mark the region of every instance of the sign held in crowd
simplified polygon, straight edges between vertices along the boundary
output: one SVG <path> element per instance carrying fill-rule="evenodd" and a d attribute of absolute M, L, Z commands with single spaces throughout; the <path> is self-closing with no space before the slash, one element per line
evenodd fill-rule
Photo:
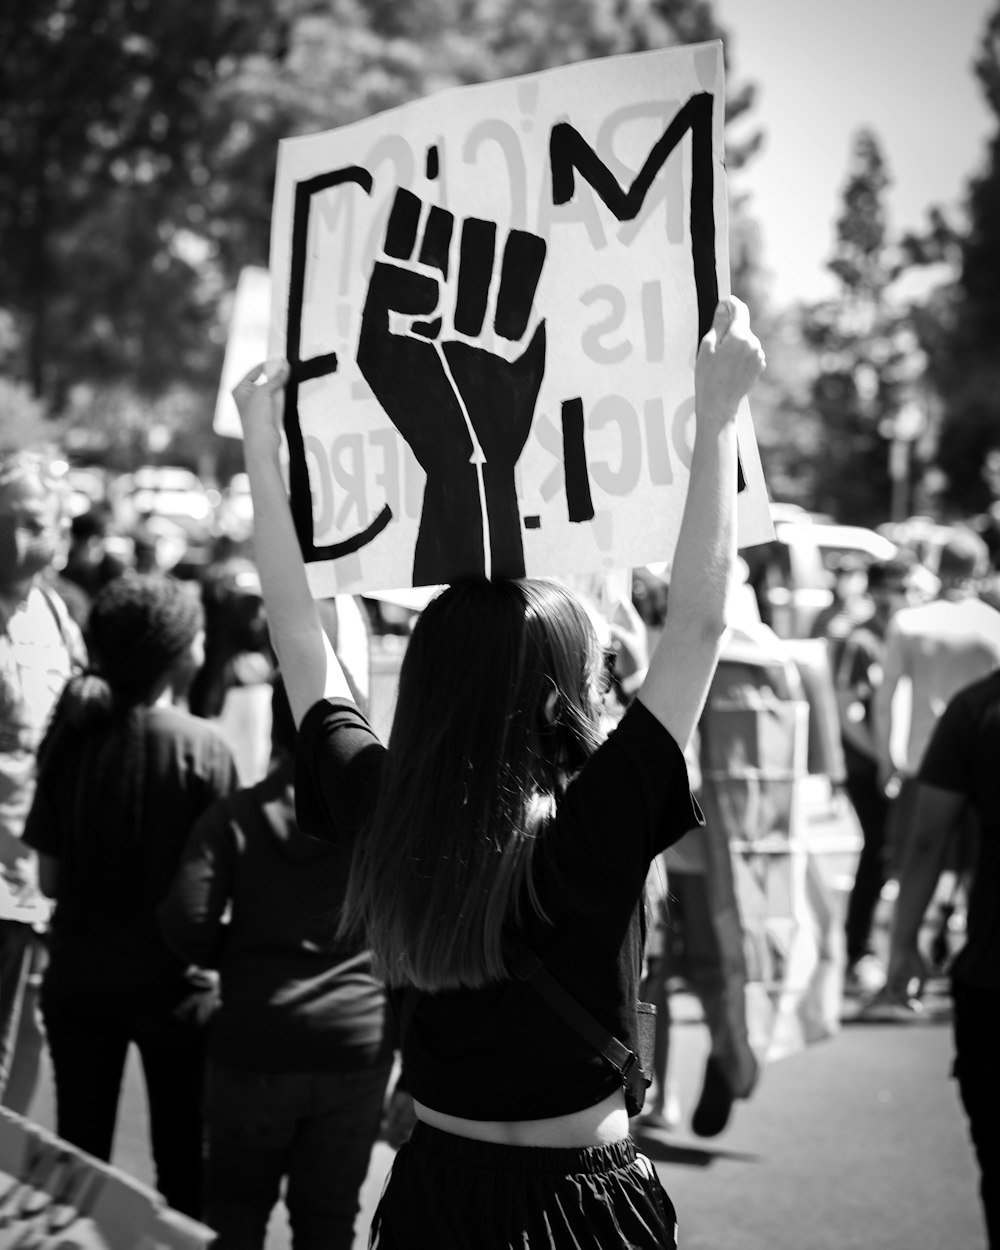
<path fill-rule="evenodd" d="M 53 1250 L 206 1250 L 215 1237 L 211 1229 L 167 1207 L 157 1193 L 123 1172 L 84 1153 L 43 1128 L 0 1107 L 0 1249 Z"/>
<path fill-rule="evenodd" d="M 447 582 L 468 573 L 510 576 L 597 572 L 670 559 L 683 507 L 694 428 L 694 366 L 697 347 L 729 282 L 723 138 L 724 91 L 721 43 L 711 43 L 595 61 L 506 81 L 445 92 L 334 131 L 282 141 L 272 222 L 270 353 L 291 363 L 285 413 L 293 512 L 315 595 Z M 749 412 L 744 405 L 738 424 L 741 456 L 740 542 L 748 545 L 771 538 L 769 509 Z"/>

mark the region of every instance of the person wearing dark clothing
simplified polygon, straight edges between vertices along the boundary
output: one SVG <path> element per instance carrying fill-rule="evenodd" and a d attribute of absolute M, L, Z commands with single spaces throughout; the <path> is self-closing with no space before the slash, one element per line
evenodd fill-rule
<path fill-rule="evenodd" d="M 629 1135 L 629 1109 L 641 1106 L 636 998 L 641 964 L 641 896 L 651 858 L 701 820 L 690 794 L 683 752 L 702 709 L 718 656 L 735 556 L 736 410 L 764 365 L 744 304 L 726 297 L 699 349 L 695 377 L 697 432 L 671 578 L 671 610 L 633 705 L 604 741 L 601 706 L 608 687 L 603 654 L 586 608 L 565 585 L 538 579 L 472 576 L 457 580 L 424 607 L 406 646 L 388 749 L 384 749 L 358 708 L 312 598 L 282 477 L 275 399 L 290 375 L 287 361 L 254 368 L 235 389 L 257 524 L 255 548 L 270 629 L 300 732 L 297 780 L 300 826 L 352 851 L 341 931 L 362 931 L 399 1006 L 403 1062 L 418 1123 L 396 1158 L 371 1228 L 371 1246 L 565 1247 L 675 1247 L 676 1213 L 651 1164 Z M 537 958 L 554 981 L 620 1042 L 621 1068 L 608 1062 L 523 979 L 538 973 Z"/>
<path fill-rule="evenodd" d="M 346 851 L 300 832 L 294 814 L 294 726 L 280 682 L 272 704 L 272 769 L 263 781 L 214 804 L 192 830 L 174 886 L 159 912 L 162 931 L 170 946 L 186 961 L 220 969 L 221 1005 L 210 1026 L 206 1097 L 208 1144 L 204 1217 L 218 1235 L 217 1250 L 263 1250 L 269 1217 L 286 1179 L 285 1199 L 295 1250 L 351 1250 L 359 1198 L 380 1121 L 395 1045 L 383 987 L 372 975 L 370 950 L 336 936 L 349 859 Z"/>
<path fill-rule="evenodd" d="M 997 1022 L 1000 1018 L 1000 727 L 1000 670 L 954 694 L 935 727 L 920 766 L 910 853 L 903 870 L 891 928 L 887 996 L 903 1002 L 926 977 L 926 966 L 919 948 L 920 928 L 946 860 L 950 842 L 962 827 L 961 816 L 970 808 L 978 820 L 978 854 L 968 898 L 966 941 L 950 969 L 954 1007 L 955 1074 L 981 1171 L 981 1193 L 990 1250 L 1000 1250 L 1000 1068 L 997 1063 Z"/>
<path fill-rule="evenodd" d="M 170 705 L 201 657 L 202 617 L 200 605 L 181 584 L 162 577 L 123 575 L 95 597 L 89 624 L 93 670 L 69 680 L 39 753 L 38 783 L 24 838 L 39 854 L 41 887 L 56 903 L 51 925 L 49 966 L 42 987 L 41 1004 L 55 1076 L 57 1133 L 66 1140 L 100 1159 L 110 1159 L 128 1046 L 136 1044 L 142 1061 L 149 1102 L 151 1143 L 158 1188 L 172 1208 L 197 1217 L 201 1211 L 202 1089 L 206 1019 L 214 995 L 204 973 L 189 967 L 166 946 L 154 913 L 170 887 L 188 831 L 206 808 L 237 785 L 232 753 L 211 726 Z"/>
<path fill-rule="evenodd" d="M 855 627 L 831 654 L 846 775 L 845 786 L 861 827 L 863 840 L 846 913 L 846 989 L 873 993 L 884 984 L 884 970 L 871 948 L 874 915 L 888 874 L 886 841 L 890 802 L 879 779 L 877 751 L 872 724 L 874 695 L 882 675 L 885 631 L 894 612 L 906 602 L 910 564 L 901 558 L 872 563 L 868 571 L 868 593 L 872 602 L 872 614 L 865 623 Z"/>
<path fill-rule="evenodd" d="M 78 588 L 85 595 L 87 608 L 104 586 L 127 571 L 127 563 L 107 549 L 111 517 L 107 509 L 95 507 L 74 517 L 70 523 L 70 541 L 65 564 L 61 571 L 61 578 Z"/>

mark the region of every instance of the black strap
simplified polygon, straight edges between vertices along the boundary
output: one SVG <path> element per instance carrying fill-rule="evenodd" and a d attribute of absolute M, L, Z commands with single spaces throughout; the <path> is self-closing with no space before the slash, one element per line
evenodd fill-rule
<path fill-rule="evenodd" d="M 537 955 L 518 939 L 508 935 L 504 940 L 504 954 L 510 974 L 533 988 L 565 1022 L 579 1034 L 616 1069 L 641 1105 L 647 1083 L 637 1055 L 627 1047 L 580 1004 L 550 973 Z"/>

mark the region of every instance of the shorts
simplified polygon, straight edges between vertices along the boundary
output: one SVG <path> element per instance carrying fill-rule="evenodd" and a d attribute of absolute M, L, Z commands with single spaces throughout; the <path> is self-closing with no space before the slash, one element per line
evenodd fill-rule
<path fill-rule="evenodd" d="M 516 1147 L 462 1138 L 418 1123 L 409 1141 L 398 1152 L 372 1224 L 370 1250 L 394 1250 L 398 1247 L 461 1250 L 600 1250 L 628 1246 L 640 1250 L 676 1250 L 676 1219 L 674 1209 L 650 1161 L 638 1152 L 631 1138 L 608 1146 L 581 1148 Z"/>

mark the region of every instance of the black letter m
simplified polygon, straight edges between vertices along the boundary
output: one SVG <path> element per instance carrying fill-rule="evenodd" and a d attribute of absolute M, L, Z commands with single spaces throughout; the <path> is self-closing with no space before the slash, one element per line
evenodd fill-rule
<path fill-rule="evenodd" d="M 628 189 L 624 190 L 594 150 L 571 124 L 562 121 L 553 126 L 550 137 L 550 161 L 554 205 L 570 202 L 575 192 L 575 174 L 577 169 L 619 221 L 633 220 L 640 211 L 654 178 L 689 129 L 692 136 L 692 170 L 690 204 L 690 224 L 694 273 L 699 313 L 699 342 L 711 326 L 718 298 L 715 256 L 714 187 L 712 140 L 713 94 L 704 92 L 692 95 L 675 116 L 664 133 L 651 149 L 642 168 Z"/>

